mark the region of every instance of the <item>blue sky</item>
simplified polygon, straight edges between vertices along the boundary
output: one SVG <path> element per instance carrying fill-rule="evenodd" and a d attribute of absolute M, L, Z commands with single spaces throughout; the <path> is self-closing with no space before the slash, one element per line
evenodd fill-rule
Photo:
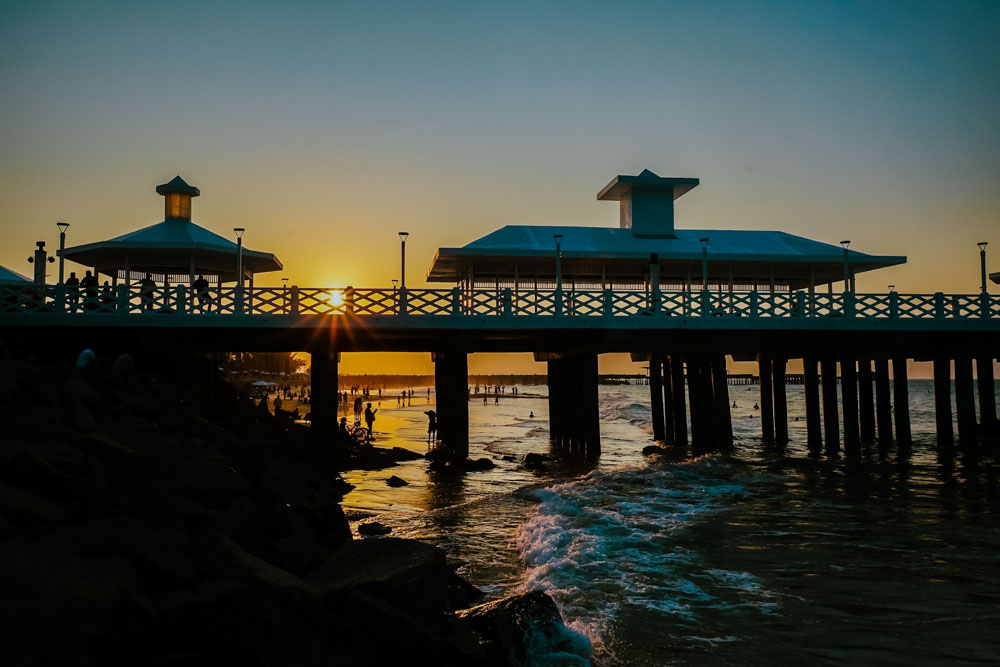
<path fill-rule="evenodd" d="M 463 245 L 504 224 L 617 225 L 617 207 L 593 198 L 613 176 L 651 169 L 664 176 L 700 176 L 702 185 L 677 203 L 679 227 L 778 229 L 832 243 L 848 237 L 859 251 L 910 256 L 909 264 L 859 279 L 859 289 L 972 292 L 978 287 L 977 240 L 991 240 L 1000 253 L 1000 129 L 1000 2 L 902 2 L 364 3 L 6 2 L 0 24 L 0 72 L 4 93 L 0 114 L 0 264 L 27 274 L 26 258 L 36 240 L 56 241 L 55 220 L 69 220 L 71 244 L 98 240 L 161 220 L 162 205 L 151 189 L 179 173 L 203 190 L 194 207 L 194 220 L 220 233 L 244 225 L 248 247 L 275 252 L 299 284 L 386 284 L 397 274 L 396 230 L 410 230 L 408 283 L 417 287 L 438 246 Z"/>

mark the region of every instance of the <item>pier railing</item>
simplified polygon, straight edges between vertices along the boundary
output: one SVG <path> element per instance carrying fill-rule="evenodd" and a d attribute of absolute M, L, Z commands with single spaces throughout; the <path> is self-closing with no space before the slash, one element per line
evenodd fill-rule
<path fill-rule="evenodd" d="M 879 294 L 810 294 L 806 292 L 653 292 L 622 290 L 445 289 L 275 288 L 221 288 L 199 291 L 183 286 L 149 288 L 137 285 L 81 290 L 59 285 L 31 285 L 0 285 L 0 314 L 129 315 L 172 315 L 205 317 L 310 315 L 484 317 L 530 318 L 541 317 L 616 318 L 649 317 L 784 319 L 803 318 L 850 318 L 872 320 L 955 320 L 1000 319 L 1000 294 L 902 294 L 895 292 Z"/>

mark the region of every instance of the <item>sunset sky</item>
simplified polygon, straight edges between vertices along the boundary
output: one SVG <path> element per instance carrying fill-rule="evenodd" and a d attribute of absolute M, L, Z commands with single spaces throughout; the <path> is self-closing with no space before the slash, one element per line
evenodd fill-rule
<path fill-rule="evenodd" d="M 162 200 L 152 189 L 178 174 L 203 191 L 192 207 L 194 221 L 228 237 L 234 226 L 246 227 L 246 247 L 276 253 L 287 270 L 258 277 L 258 285 L 279 285 L 282 275 L 303 286 L 387 286 L 399 271 L 397 230 L 408 230 L 408 286 L 419 287 L 438 246 L 461 246 L 505 224 L 617 226 L 618 206 L 594 198 L 611 177 L 650 169 L 663 176 L 699 176 L 702 185 L 677 203 L 678 228 L 781 230 L 831 243 L 850 238 L 860 252 L 908 255 L 908 265 L 859 276 L 859 291 L 975 292 L 979 287 L 978 241 L 990 241 L 990 271 L 1000 270 L 1000 2 L 780 2 L 353 3 L 41 2 L 5 3 L 0 29 L 0 156 L 0 265 L 28 274 L 26 259 L 38 239 L 57 245 L 56 220 L 70 221 L 69 245 L 106 239 L 162 220 Z M 377 370 L 371 356 L 347 355 L 341 371 L 430 371 L 429 354 L 385 357 Z M 535 369 L 526 359 L 480 355 L 471 363 L 474 371 Z M 628 366 L 609 358 L 604 369 Z"/>

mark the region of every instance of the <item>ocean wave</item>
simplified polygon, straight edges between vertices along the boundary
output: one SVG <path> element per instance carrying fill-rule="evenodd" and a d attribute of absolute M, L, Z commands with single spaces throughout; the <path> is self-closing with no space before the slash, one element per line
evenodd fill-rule
<path fill-rule="evenodd" d="M 678 544 L 677 533 L 697 523 L 701 518 L 723 510 L 748 493 L 745 484 L 712 474 L 723 464 L 711 457 L 685 464 L 595 471 L 576 481 L 551 486 L 534 491 L 539 504 L 516 532 L 515 543 L 526 566 L 521 588 L 545 590 L 557 601 L 569 627 L 587 636 L 597 650 L 604 648 L 619 612 L 628 605 L 671 615 L 686 621 L 695 621 L 699 605 L 726 605 L 719 592 L 731 589 L 734 594 L 755 596 L 754 605 L 767 610 L 766 592 L 750 574 L 698 568 L 699 554 Z"/>

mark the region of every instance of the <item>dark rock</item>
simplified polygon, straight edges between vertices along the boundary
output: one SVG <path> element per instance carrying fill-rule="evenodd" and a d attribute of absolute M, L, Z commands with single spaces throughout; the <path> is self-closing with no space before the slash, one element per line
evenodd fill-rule
<path fill-rule="evenodd" d="M 304 578 L 324 596 L 346 588 L 354 588 L 386 600 L 411 614 L 422 615 L 445 612 L 467 607 L 470 602 L 481 598 L 482 593 L 457 575 L 447 563 L 444 552 L 436 547 L 416 541 L 393 538 L 353 541 L 342 546 L 321 565 Z"/>
<path fill-rule="evenodd" d="M 310 597 L 316 596 L 313 588 L 301 579 L 282 569 L 268 563 L 252 555 L 227 537 L 220 535 L 211 535 L 196 541 L 193 547 L 195 558 L 203 573 L 211 578 L 263 585 L 269 588 L 294 590 Z"/>
<path fill-rule="evenodd" d="M 526 453 L 522 460 L 522 466 L 527 469 L 538 468 L 544 468 L 544 463 L 550 460 L 550 457 L 544 454 L 538 453 Z"/>
<path fill-rule="evenodd" d="M 81 450 L 86 454 L 95 456 L 104 459 L 114 459 L 128 456 L 132 454 L 133 450 L 120 444 L 115 440 L 101 433 L 92 433 L 72 441 L 71 444 Z"/>
<path fill-rule="evenodd" d="M 536 661 L 548 664 L 546 659 L 558 655 L 560 660 L 557 664 L 589 664 L 591 649 L 589 642 L 583 637 L 571 632 L 564 626 L 561 615 L 554 601 L 546 593 L 539 591 L 529 591 L 458 612 L 458 616 L 463 619 L 489 642 L 494 642 L 502 657 L 502 665 L 526 665 L 530 654 L 532 665 Z"/>
<path fill-rule="evenodd" d="M 136 519 L 129 517 L 104 517 L 96 520 L 63 528 L 42 538 L 37 544 L 49 546 L 57 552 L 97 556 L 122 556 L 128 559 L 135 569 L 139 584 L 146 591 L 168 590 L 193 585 L 197 575 L 194 563 L 188 556 L 172 544 L 170 540 L 146 527 Z"/>
<path fill-rule="evenodd" d="M 490 470 L 496 467 L 495 463 L 491 459 L 483 457 L 483 458 L 476 459 L 473 463 L 472 469 L 478 471 Z"/>
<path fill-rule="evenodd" d="M 661 455 L 665 453 L 665 450 L 661 447 L 657 445 L 650 445 L 642 448 L 642 453 L 644 456 Z"/>
<path fill-rule="evenodd" d="M 359 523 L 357 527 L 359 534 L 363 536 L 376 536 L 385 535 L 391 532 L 392 528 L 374 520 L 370 520 Z"/>
<path fill-rule="evenodd" d="M 417 460 L 425 457 L 423 455 L 414 451 L 399 447 L 394 447 L 389 450 L 388 455 L 395 462 L 410 460 Z"/>
<path fill-rule="evenodd" d="M 179 476 L 174 481 L 175 485 L 174 490 L 177 495 L 197 501 L 208 507 L 216 509 L 225 509 L 237 500 L 248 496 L 251 489 L 246 479 L 234 469 L 222 463 L 214 462 L 192 462 L 182 466 Z"/>
<path fill-rule="evenodd" d="M 386 479 L 386 484 L 391 487 L 396 488 L 409 485 L 410 483 L 397 476 L 393 475 Z"/>
<path fill-rule="evenodd" d="M 117 609 L 131 601 L 136 577 L 131 565 L 124 558 L 79 556 L 9 541 L 0 544 L 0 623 L 0 664 L 87 664 L 92 662 L 80 657 L 92 655 L 94 640 L 110 631 L 109 624 L 115 616 Z"/>
<path fill-rule="evenodd" d="M 80 401 L 74 401 L 72 404 L 72 412 L 73 426 L 76 430 L 85 432 L 96 429 L 97 425 L 90 410 Z"/>
<path fill-rule="evenodd" d="M 16 526 L 22 531 L 30 534 L 36 527 L 57 522 L 63 517 L 64 513 L 59 507 L 28 492 L 5 483 L 0 483 L 0 516 Z"/>

